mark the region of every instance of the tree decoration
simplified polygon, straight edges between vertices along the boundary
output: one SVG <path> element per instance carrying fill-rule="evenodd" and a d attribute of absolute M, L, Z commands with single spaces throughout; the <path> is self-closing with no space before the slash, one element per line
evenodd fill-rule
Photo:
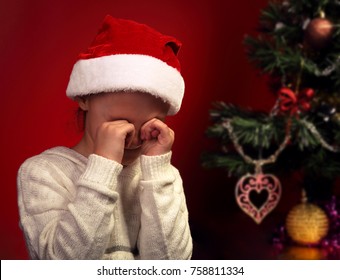
<path fill-rule="evenodd" d="M 246 36 L 244 41 L 248 58 L 268 79 L 270 84 L 269 88 L 277 98 L 271 110 L 267 112 L 241 108 L 223 101 L 214 103 L 210 113 L 212 124 L 207 130 L 207 136 L 216 139 L 220 145 L 220 149 L 206 152 L 202 156 L 202 165 L 211 168 L 224 168 L 230 176 L 235 176 L 239 178 L 235 191 L 240 207 L 258 223 L 266 216 L 260 212 L 266 209 L 266 215 L 276 207 L 266 208 L 266 203 L 271 194 L 268 190 L 269 186 L 276 186 L 281 174 L 287 175 L 291 172 L 298 172 L 304 175 L 303 179 L 306 183 L 314 180 L 328 182 L 329 186 L 323 186 L 328 192 L 323 199 L 332 197 L 332 189 L 340 172 L 340 116 L 339 112 L 340 100 L 340 0 L 317 1 L 313 0 L 290 0 L 288 1 L 270 1 L 267 7 L 261 11 L 257 36 Z M 318 189 L 305 185 L 310 202 L 318 201 L 321 197 Z M 255 193 L 260 196 L 265 193 L 262 206 L 251 200 Z M 284 185 L 281 190 L 276 189 L 276 195 L 284 190 Z M 261 99 L 266 97 L 255 91 Z M 308 215 L 313 213 L 308 209 Z M 263 158 L 269 160 L 264 163 Z"/>
<path fill-rule="evenodd" d="M 329 257 L 335 259 L 340 259 L 340 202 L 334 195 L 328 202 L 323 205 L 323 207 L 325 211 L 326 212 L 330 222 L 330 226 L 328 234 L 322 241 L 321 244 L 322 248 L 326 250 Z"/>
<path fill-rule="evenodd" d="M 266 159 L 261 159 L 255 160 L 244 153 L 244 150 L 240 144 L 236 135 L 234 134 L 231 120 L 228 119 L 224 121 L 223 125 L 227 130 L 236 150 L 242 157 L 244 161 L 255 166 L 255 174 L 247 174 L 241 177 L 237 183 L 235 190 L 236 201 L 241 209 L 257 223 L 260 224 L 265 217 L 275 208 L 279 201 L 281 196 L 281 184 L 277 177 L 272 174 L 263 174 L 262 170 L 262 166 L 269 163 L 275 163 L 278 156 L 286 146 L 290 138 L 290 134 L 287 134 L 284 140 L 276 152 Z M 260 195 L 263 193 L 267 196 L 258 207 L 251 198 L 252 193 Z"/>
<path fill-rule="evenodd" d="M 328 234 L 323 238 L 316 244 L 305 246 L 300 245 L 296 246 L 296 242 L 293 243 L 292 239 L 288 236 L 286 227 L 285 225 L 281 225 L 276 228 L 274 232 L 272 241 L 274 246 L 280 258 L 287 259 L 333 259 L 340 260 L 340 201 L 334 195 L 330 200 L 317 205 L 326 213 L 329 224 Z M 296 252 L 296 248 L 307 249 L 302 251 L 306 253 L 301 255 L 300 253 Z M 308 249 L 314 249 L 312 250 L 306 250 Z"/>
<path fill-rule="evenodd" d="M 292 115 L 296 115 L 302 111 L 306 111 L 310 110 L 311 107 L 310 102 L 312 98 L 314 95 L 314 90 L 310 88 L 302 90 L 300 94 L 298 95 L 295 93 L 289 88 L 284 87 L 286 88 L 281 88 L 278 93 L 278 96 L 279 108 L 281 112 L 289 112 L 291 116 Z"/>
<path fill-rule="evenodd" d="M 288 234 L 293 240 L 299 244 L 306 245 L 316 245 L 327 235 L 329 227 L 329 223 L 328 218 L 325 212 L 318 206 L 312 203 L 307 203 L 307 198 L 305 192 L 303 193 L 302 203 L 295 206 L 291 210 L 288 214 L 286 221 L 286 227 Z"/>
<path fill-rule="evenodd" d="M 322 119 L 325 123 L 329 122 L 333 117 L 334 116 L 336 115 L 337 111 L 336 107 L 334 106 L 332 106 L 325 102 L 322 102 L 316 109 L 316 115 Z"/>
<path fill-rule="evenodd" d="M 277 177 L 271 174 L 264 174 L 260 172 L 253 175 L 249 174 L 242 176 L 238 182 L 235 190 L 236 200 L 240 208 L 248 215 L 259 225 L 265 217 L 275 208 L 279 201 L 281 196 L 281 186 L 280 182 Z M 252 192 L 256 193 L 260 195 L 265 192 L 266 197 L 259 207 L 254 202 L 251 197 Z"/>
<path fill-rule="evenodd" d="M 331 41 L 334 27 L 331 21 L 325 18 L 315 18 L 309 22 L 305 31 L 305 39 L 307 44 L 313 48 L 317 50 L 323 49 L 329 45 Z"/>

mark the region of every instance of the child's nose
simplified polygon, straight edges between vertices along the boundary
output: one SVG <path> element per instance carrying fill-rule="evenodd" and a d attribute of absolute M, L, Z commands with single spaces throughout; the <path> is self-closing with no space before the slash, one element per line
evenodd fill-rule
<path fill-rule="evenodd" d="M 129 146 L 130 149 L 136 148 L 142 145 L 142 141 L 140 135 L 140 130 L 137 130 L 132 138 L 132 139 Z"/>

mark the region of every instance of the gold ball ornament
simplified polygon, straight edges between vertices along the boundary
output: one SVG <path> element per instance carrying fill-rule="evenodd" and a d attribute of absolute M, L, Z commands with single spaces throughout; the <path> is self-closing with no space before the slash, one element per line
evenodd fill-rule
<path fill-rule="evenodd" d="M 307 27 L 305 31 L 305 41 L 307 45 L 314 49 L 319 50 L 323 49 L 329 45 L 331 41 L 334 28 L 334 26 L 332 22 L 325 18 L 316 18 L 312 20 L 311 20 Z"/>
<path fill-rule="evenodd" d="M 303 245 L 315 245 L 319 243 L 323 237 L 327 235 L 329 228 L 329 223 L 328 218 L 326 214 L 321 208 L 314 204 L 305 202 L 300 203 L 291 209 L 291 210 L 288 214 L 286 221 L 286 227 L 288 235 L 297 243 Z"/>

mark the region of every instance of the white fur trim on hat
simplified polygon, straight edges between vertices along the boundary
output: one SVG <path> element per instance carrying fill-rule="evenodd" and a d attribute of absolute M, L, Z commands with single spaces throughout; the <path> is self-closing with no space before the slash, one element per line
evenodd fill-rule
<path fill-rule="evenodd" d="M 73 99 L 75 97 L 104 92 L 112 92 L 124 90 L 144 91 L 162 99 L 170 104 L 169 115 L 174 115 L 179 111 L 183 98 L 185 85 L 183 78 L 178 70 L 170 66 L 161 60 L 151 56 L 135 54 L 118 54 L 77 61 L 74 65 L 66 92 L 67 96 Z"/>

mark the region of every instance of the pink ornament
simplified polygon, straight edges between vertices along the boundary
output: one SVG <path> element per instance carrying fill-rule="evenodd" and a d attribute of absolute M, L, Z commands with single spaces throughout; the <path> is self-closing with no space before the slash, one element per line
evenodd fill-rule
<path fill-rule="evenodd" d="M 265 217 L 275 208 L 279 201 L 281 196 L 281 185 L 279 180 L 273 174 L 269 174 L 257 173 L 259 174 L 252 175 L 248 174 L 241 177 L 236 186 L 235 193 L 237 202 L 241 209 L 248 215 L 259 225 Z M 256 206 L 254 201 L 251 195 L 261 195 L 263 192 L 267 194 L 266 198 L 260 206 Z"/>

